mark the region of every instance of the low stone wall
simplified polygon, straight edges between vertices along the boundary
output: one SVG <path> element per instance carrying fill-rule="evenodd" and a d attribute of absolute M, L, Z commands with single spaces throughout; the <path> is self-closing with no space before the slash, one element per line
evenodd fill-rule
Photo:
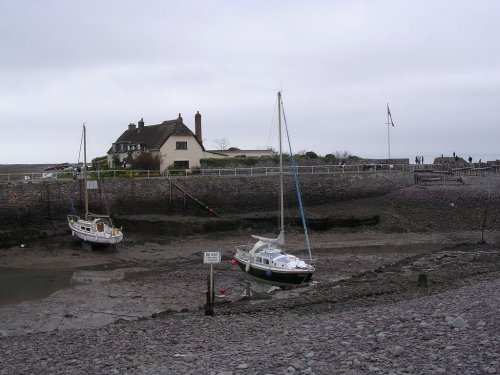
<path fill-rule="evenodd" d="M 243 177 L 213 177 L 181 178 L 173 180 L 162 178 L 136 179 L 104 179 L 99 189 L 89 191 L 90 210 L 97 213 L 110 212 L 117 215 L 138 214 L 177 214 L 208 215 L 206 210 L 188 196 L 190 195 L 219 214 L 240 213 L 278 209 L 278 190 L 279 178 L 275 176 Z M 29 225 L 50 225 L 52 221 L 58 222 L 75 209 L 83 212 L 83 181 L 51 181 L 36 183 L 0 185 L 0 223 L 3 227 Z M 305 206 L 322 204 L 341 200 L 378 195 L 413 184 L 413 175 L 405 172 L 387 172 L 383 173 L 312 175 L 298 176 Z M 297 203 L 293 179 L 289 176 L 284 177 L 285 204 L 289 207 L 295 207 Z"/>

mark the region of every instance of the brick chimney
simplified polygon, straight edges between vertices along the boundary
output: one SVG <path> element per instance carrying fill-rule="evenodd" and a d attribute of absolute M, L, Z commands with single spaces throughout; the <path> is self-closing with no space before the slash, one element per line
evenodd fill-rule
<path fill-rule="evenodd" d="M 201 119 L 201 115 L 198 110 L 197 113 L 195 116 L 195 135 L 199 142 L 202 144 L 202 138 Z"/>
<path fill-rule="evenodd" d="M 141 119 L 138 123 L 138 128 L 140 129 L 144 127 L 144 121 L 142 117 Z"/>
<path fill-rule="evenodd" d="M 182 119 L 181 114 L 180 112 L 177 120 L 177 121 L 181 123 L 183 122 L 183 117 Z"/>
<path fill-rule="evenodd" d="M 128 126 L 128 130 L 132 130 L 136 129 L 136 125 L 134 123 L 130 123 Z"/>

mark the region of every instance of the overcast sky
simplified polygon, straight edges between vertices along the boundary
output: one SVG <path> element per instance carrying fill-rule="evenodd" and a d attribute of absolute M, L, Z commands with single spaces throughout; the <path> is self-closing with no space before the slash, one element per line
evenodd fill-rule
<path fill-rule="evenodd" d="M 424 155 L 427 161 L 442 154 L 493 160 L 500 157 L 500 0 L 432 0 L 302 1 L 254 0 L 250 1 L 86 0 L 0 0 L 0 111 L 1 115 L 0 164 L 77 162 L 78 158 L 82 123 L 87 123 L 89 158 L 103 156 L 131 122 L 136 124 L 143 116 L 146 126 L 177 118 L 181 112 L 185 124 L 194 131 L 194 116 L 197 110 L 202 114 L 203 139 L 206 149 L 217 149 L 216 139 L 226 139 L 229 145 L 243 149 L 262 149 L 273 145 L 270 136 L 277 91 L 281 89 L 294 153 L 312 150 L 321 155 L 345 150 L 362 157 L 384 158 L 388 156 L 387 108 L 389 104 L 395 126 L 390 128 L 390 156 L 414 159 L 416 155 Z"/>

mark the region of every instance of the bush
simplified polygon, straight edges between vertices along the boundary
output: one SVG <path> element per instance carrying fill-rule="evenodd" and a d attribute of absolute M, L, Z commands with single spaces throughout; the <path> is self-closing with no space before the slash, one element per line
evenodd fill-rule
<path fill-rule="evenodd" d="M 305 153 L 305 156 L 310 159 L 317 159 L 318 157 L 318 155 L 316 153 L 312 151 L 309 151 Z"/>
<path fill-rule="evenodd" d="M 252 157 L 237 157 L 233 158 L 209 158 L 201 159 L 200 162 L 204 166 L 212 168 L 232 168 L 237 167 L 242 165 L 247 166 L 253 166 L 258 162 L 258 158 Z"/>

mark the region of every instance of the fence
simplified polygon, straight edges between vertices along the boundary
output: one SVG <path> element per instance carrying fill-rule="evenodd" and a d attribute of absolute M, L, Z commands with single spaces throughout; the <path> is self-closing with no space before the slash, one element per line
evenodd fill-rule
<path fill-rule="evenodd" d="M 279 166 L 261 167 L 218 169 L 207 169 L 195 168 L 188 170 L 167 170 L 163 172 L 147 170 L 113 170 L 87 171 L 89 179 L 108 178 L 144 178 L 195 177 L 200 176 L 221 177 L 242 176 L 249 177 L 256 176 L 275 175 L 279 173 Z M 326 165 L 304 166 L 296 166 L 298 174 L 328 174 L 351 173 L 367 173 L 401 171 L 411 171 L 411 167 L 407 164 L 355 164 L 351 165 Z M 48 181 L 53 180 L 70 180 L 76 178 L 77 172 L 59 171 L 52 171 L 47 173 L 36 172 L 30 173 L 18 173 L 0 174 L 0 182 L 23 183 Z M 292 166 L 284 166 L 284 174 L 292 174 Z"/>

